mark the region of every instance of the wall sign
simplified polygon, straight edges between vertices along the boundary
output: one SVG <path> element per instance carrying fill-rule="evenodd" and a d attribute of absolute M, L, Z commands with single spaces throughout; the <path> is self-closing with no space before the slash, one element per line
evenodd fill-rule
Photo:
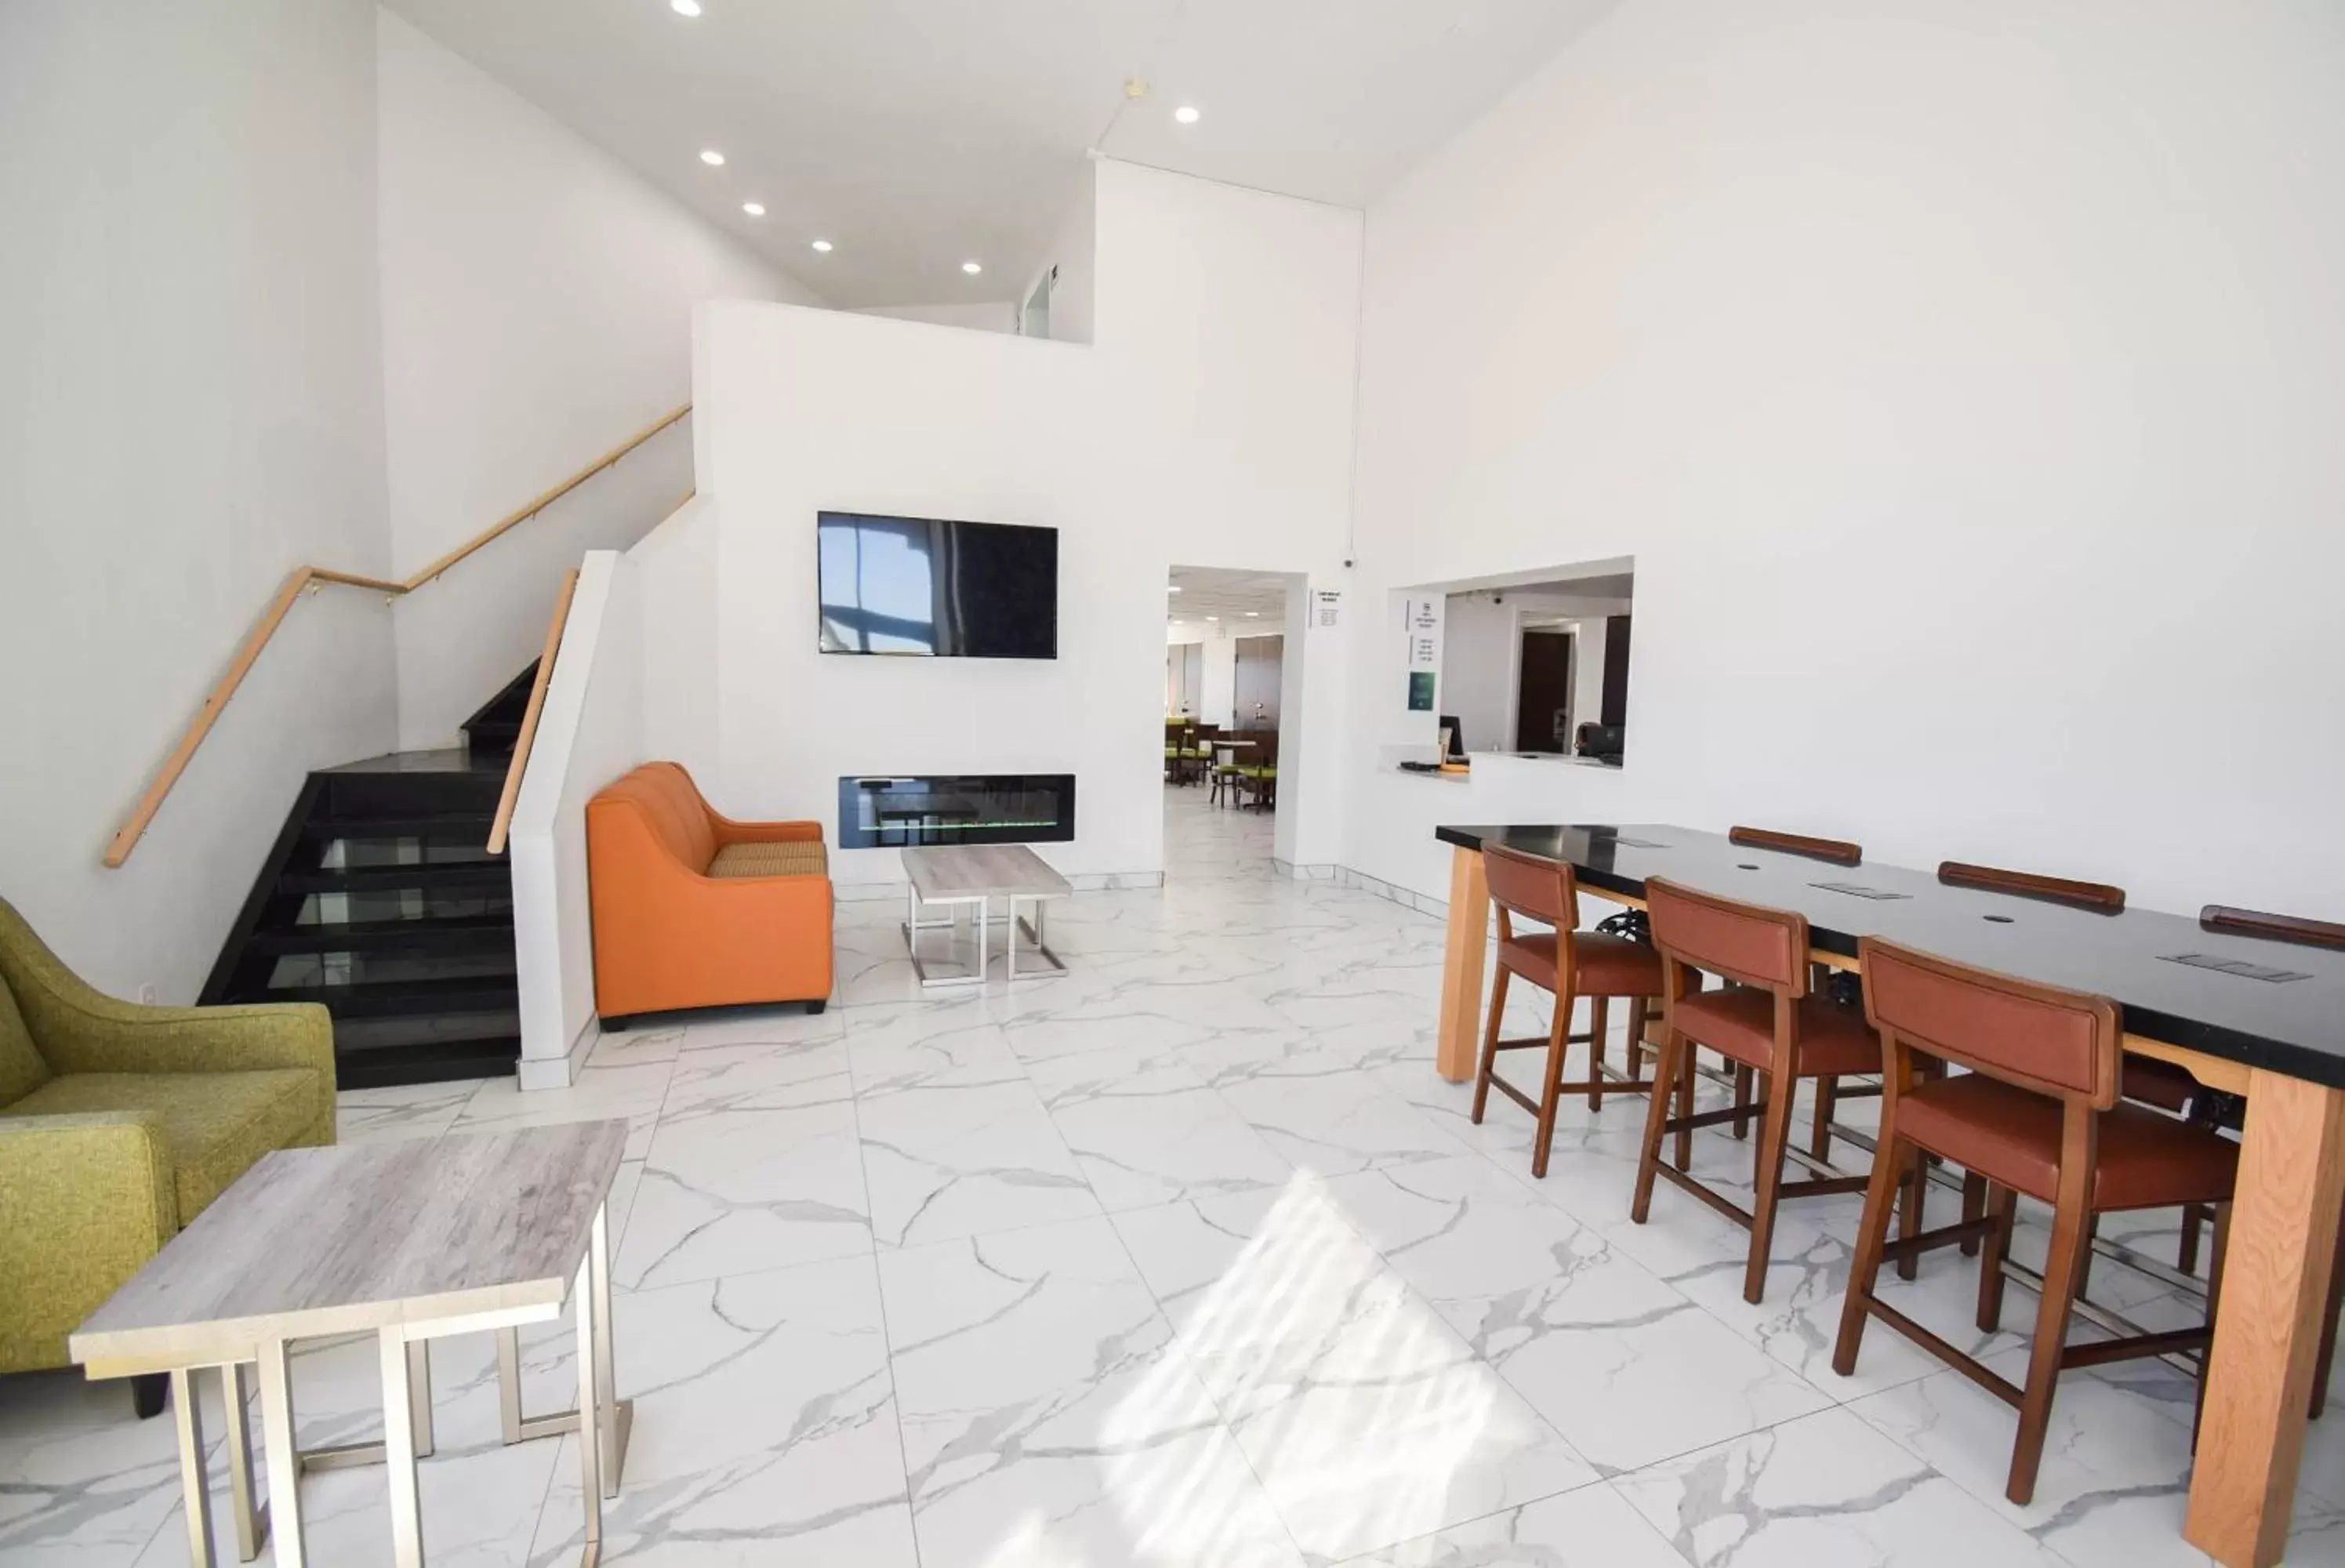
<path fill-rule="evenodd" d="M 1440 663 L 1441 635 L 1445 605 L 1439 599 L 1407 595 L 1405 601 L 1405 631 L 1406 641 L 1406 666 L 1411 672 L 1437 671 Z"/>
<path fill-rule="evenodd" d="M 1318 628 L 1335 628 L 1340 626 L 1343 600 L 1343 591 L 1339 589 L 1322 589 L 1312 592 L 1311 624 Z"/>

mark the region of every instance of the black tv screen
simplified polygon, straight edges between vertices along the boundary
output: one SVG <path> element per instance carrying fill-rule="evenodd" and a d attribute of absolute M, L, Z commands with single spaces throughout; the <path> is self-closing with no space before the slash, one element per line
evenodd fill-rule
<path fill-rule="evenodd" d="M 1021 659 L 1056 658 L 1058 534 L 1052 528 L 825 511 L 817 514 L 820 651 L 838 653 Z"/>

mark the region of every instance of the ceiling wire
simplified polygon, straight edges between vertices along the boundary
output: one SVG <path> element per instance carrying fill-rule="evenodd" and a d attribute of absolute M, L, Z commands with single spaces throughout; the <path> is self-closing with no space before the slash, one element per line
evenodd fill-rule
<path fill-rule="evenodd" d="M 1165 26 L 1155 41 L 1145 52 L 1146 57 L 1142 64 L 1148 68 L 1127 76 L 1121 86 L 1115 107 L 1091 144 L 1094 150 L 1102 150 L 1126 111 L 1153 91 L 1153 66 L 1181 32 L 1190 8 L 1190 0 L 1176 0 Z M 1142 89 L 1141 96 L 1134 96 L 1129 89 L 1136 82 Z"/>

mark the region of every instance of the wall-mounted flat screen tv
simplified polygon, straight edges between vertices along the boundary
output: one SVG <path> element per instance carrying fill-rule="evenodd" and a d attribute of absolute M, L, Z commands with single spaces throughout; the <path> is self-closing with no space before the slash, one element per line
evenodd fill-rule
<path fill-rule="evenodd" d="M 826 653 L 1054 660 L 1057 651 L 1058 532 L 1052 528 L 825 511 L 817 514 L 820 648 Z"/>

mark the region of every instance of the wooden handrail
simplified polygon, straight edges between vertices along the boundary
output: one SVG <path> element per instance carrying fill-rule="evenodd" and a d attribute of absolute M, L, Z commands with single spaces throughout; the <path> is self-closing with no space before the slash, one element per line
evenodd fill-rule
<path fill-rule="evenodd" d="M 563 577 L 508 769 L 486 846 L 491 855 L 503 854 L 523 774 L 533 744 L 579 576 L 578 569 L 573 568 Z"/>
<path fill-rule="evenodd" d="M 393 581 L 307 565 L 290 573 L 238 652 L 126 822 L 113 838 L 102 860 L 107 868 L 120 868 L 129 856 L 224 709 L 303 590 L 329 583 L 372 590 L 395 598 L 414 592 L 507 531 L 543 511 L 690 414 L 691 403 L 675 409 L 548 491 L 408 578 Z"/>

